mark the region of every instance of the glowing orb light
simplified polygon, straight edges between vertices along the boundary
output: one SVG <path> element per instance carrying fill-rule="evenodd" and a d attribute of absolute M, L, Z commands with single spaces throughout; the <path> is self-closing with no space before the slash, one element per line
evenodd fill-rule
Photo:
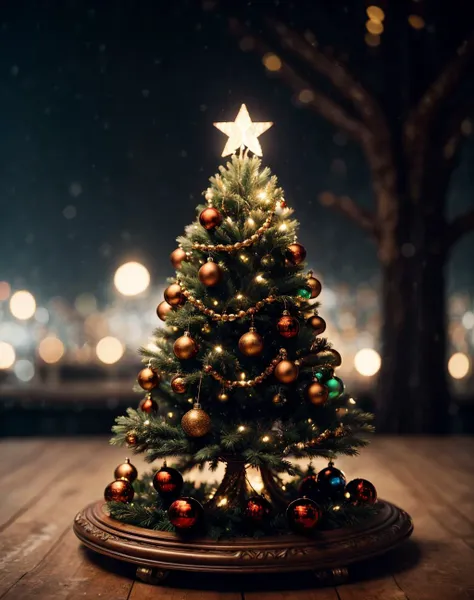
<path fill-rule="evenodd" d="M 108 336 L 101 339 L 98 343 L 96 347 L 96 353 L 99 360 L 106 364 L 113 364 L 120 360 L 124 353 L 124 349 L 121 342 L 117 338 L 110 336 Z"/>
<path fill-rule="evenodd" d="M 43 361 L 49 364 L 53 364 L 57 362 L 61 359 L 64 354 L 64 346 L 61 340 L 55 337 L 45 337 L 40 343 L 38 349 L 38 353 Z"/>
<path fill-rule="evenodd" d="M 25 290 L 15 292 L 11 297 L 9 305 L 10 305 L 10 310 L 13 316 L 21 320 L 26 320 L 31 318 L 35 314 L 36 308 L 36 302 L 34 296 L 29 292 Z"/>
<path fill-rule="evenodd" d="M 4 342 L 0 342 L 0 369 L 8 369 L 14 364 L 15 360 L 15 351 L 12 345 L 8 343 Z"/>
<path fill-rule="evenodd" d="M 145 266 L 137 262 L 129 262 L 120 266 L 115 273 L 114 280 L 115 286 L 119 292 L 125 296 L 134 296 L 143 292 L 148 288 L 150 281 L 150 275 Z"/>
<path fill-rule="evenodd" d="M 357 352 L 354 358 L 354 364 L 355 368 L 362 376 L 369 377 L 375 375 L 379 370 L 381 366 L 381 358 L 379 354 L 374 350 L 369 348 L 365 348 Z"/>
<path fill-rule="evenodd" d="M 470 369 L 470 362 L 469 357 L 465 354 L 461 352 L 453 353 L 448 362 L 448 370 L 450 375 L 455 379 L 462 379 L 469 373 Z"/>

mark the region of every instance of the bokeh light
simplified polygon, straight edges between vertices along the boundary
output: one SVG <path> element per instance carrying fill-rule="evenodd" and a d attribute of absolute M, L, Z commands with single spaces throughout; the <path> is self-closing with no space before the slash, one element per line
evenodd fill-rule
<path fill-rule="evenodd" d="M 381 358 L 377 351 L 373 349 L 369 348 L 364 348 L 357 352 L 354 358 L 354 365 L 356 370 L 363 376 L 369 377 L 375 375 L 379 370 L 381 366 Z"/>
<path fill-rule="evenodd" d="M 43 324 L 47 324 L 49 321 L 49 311 L 44 307 L 39 307 L 36 309 L 35 316 L 35 320 L 39 323 Z"/>
<path fill-rule="evenodd" d="M 370 20 L 369 19 L 366 23 L 366 28 L 369 33 L 376 35 L 378 35 L 382 33 L 384 29 L 383 25 L 381 22 Z"/>
<path fill-rule="evenodd" d="M 11 289 L 9 283 L 5 281 L 0 281 L 0 301 L 3 301 L 7 299 L 10 295 Z"/>
<path fill-rule="evenodd" d="M 263 57 L 262 61 L 266 69 L 274 72 L 280 70 L 282 65 L 280 58 L 276 55 L 272 53 L 268 53 L 263 56 Z"/>
<path fill-rule="evenodd" d="M 118 291 L 125 296 L 135 296 L 145 291 L 148 287 L 150 283 L 150 275 L 145 266 L 137 262 L 129 262 L 120 266 L 115 273 L 114 279 L 114 283 Z"/>
<path fill-rule="evenodd" d="M 36 302 L 34 296 L 29 292 L 25 290 L 14 292 L 10 300 L 10 310 L 13 316 L 21 320 L 26 320 L 31 318 L 35 314 L 36 308 Z"/>
<path fill-rule="evenodd" d="M 465 354 L 461 352 L 453 353 L 448 362 L 448 370 L 450 375 L 455 379 L 461 379 L 465 377 L 469 373 L 470 369 L 470 362 L 469 357 Z"/>
<path fill-rule="evenodd" d="M 14 366 L 14 372 L 18 379 L 23 382 L 28 382 L 32 380 L 34 376 L 35 371 L 33 363 L 27 360 L 22 360 L 17 361 Z"/>
<path fill-rule="evenodd" d="M 420 30 L 424 28 L 425 26 L 425 22 L 423 18 L 419 15 L 411 14 L 408 18 L 409 25 L 414 29 L 416 30 Z"/>
<path fill-rule="evenodd" d="M 366 13 L 370 20 L 378 22 L 382 22 L 385 18 L 385 14 L 383 10 L 379 7 L 374 5 L 372 5 L 368 7 L 367 6 Z"/>
<path fill-rule="evenodd" d="M 98 343 L 96 347 L 96 352 L 97 356 L 103 363 L 108 364 L 113 364 L 120 360 L 124 353 L 124 349 L 121 342 L 116 337 L 108 336 L 101 339 Z"/>
<path fill-rule="evenodd" d="M 375 35 L 371 33 L 367 33 L 365 36 L 365 42 L 368 46 L 373 47 L 377 47 L 380 45 L 380 41 L 381 39 L 379 35 Z"/>
<path fill-rule="evenodd" d="M 38 347 L 38 353 L 42 360 L 49 364 L 53 364 L 57 362 L 61 359 L 64 354 L 64 346 L 61 340 L 55 337 L 45 337 L 40 343 Z"/>
<path fill-rule="evenodd" d="M 0 342 L 0 369 L 5 370 L 3 369 L 8 369 L 14 365 L 15 359 L 15 351 L 12 345 L 6 342 Z"/>

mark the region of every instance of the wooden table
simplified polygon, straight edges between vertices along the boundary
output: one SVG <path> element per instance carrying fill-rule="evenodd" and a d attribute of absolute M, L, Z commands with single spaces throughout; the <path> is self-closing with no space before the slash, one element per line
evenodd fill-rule
<path fill-rule="evenodd" d="M 334 588 L 316 588 L 310 574 L 294 574 L 255 579 L 251 577 L 213 577 L 202 574 L 174 573 L 164 587 L 158 588 L 133 580 L 134 567 L 93 555 L 80 546 L 71 529 L 74 516 L 84 505 L 101 497 L 104 487 L 112 478 L 114 468 L 124 457 L 124 450 L 108 446 L 107 439 L 8 439 L 0 441 L 0 600 L 24 600 L 97 598 L 103 600 L 143 600 L 155 598 L 166 600 L 218 600 L 456 600 L 474 598 L 474 438 L 376 438 L 371 446 L 357 459 L 344 458 L 336 463 L 350 477 L 363 476 L 374 482 L 381 496 L 403 507 L 413 516 L 416 528 L 412 540 L 399 549 L 358 569 L 355 582 Z M 140 457 L 132 459 L 139 470 L 146 468 Z"/>

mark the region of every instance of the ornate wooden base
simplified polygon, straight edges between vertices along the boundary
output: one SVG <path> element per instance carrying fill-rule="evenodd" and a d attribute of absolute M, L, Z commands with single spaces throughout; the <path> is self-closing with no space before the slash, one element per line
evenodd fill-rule
<path fill-rule="evenodd" d="M 223 573 L 261 573 L 312 570 L 321 583 L 333 585 L 344 582 L 348 575 L 348 565 L 383 553 L 393 548 L 411 535 L 414 526 L 409 515 L 389 502 L 380 501 L 378 514 L 357 526 L 319 533 L 314 537 L 309 538 L 295 535 L 215 541 L 208 538 L 184 538 L 173 533 L 155 531 L 124 524 L 109 517 L 104 510 L 104 502 L 98 502 L 88 506 L 75 517 L 74 532 L 87 547 L 97 552 L 120 560 L 137 564 L 137 577 L 146 582 L 157 584 L 162 582 L 171 570 Z"/>

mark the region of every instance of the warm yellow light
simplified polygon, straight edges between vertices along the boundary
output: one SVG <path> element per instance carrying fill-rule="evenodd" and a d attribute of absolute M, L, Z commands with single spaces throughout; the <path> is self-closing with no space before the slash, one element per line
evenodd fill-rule
<path fill-rule="evenodd" d="M 4 342 L 0 342 L 0 369 L 8 369 L 13 366 L 16 357 L 14 348 L 11 344 Z"/>
<path fill-rule="evenodd" d="M 12 315 L 18 319 L 22 320 L 26 320 L 30 318 L 34 315 L 36 308 L 36 302 L 34 296 L 29 292 L 25 290 L 15 292 L 11 297 L 9 305 Z"/>
<path fill-rule="evenodd" d="M 301 103 L 306 104 L 307 104 L 311 103 L 314 99 L 314 93 L 312 90 L 308 89 L 304 89 L 300 91 L 298 95 L 298 99 Z"/>
<path fill-rule="evenodd" d="M 384 30 L 384 27 L 382 23 L 377 21 L 372 20 L 368 20 L 366 23 L 366 28 L 368 32 L 372 34 L 377 35 L 381 34 Z"/>
<path fill-rule="evenodd" d="M 255 279 L 256 282 L 261 283 L 265 282 L 265 281 L 264 277 L 260 274 L 256 276 Z"/>
<path fill-rule="evenodd" d="M 383 10 L 379 7 L 374 5 L 370 5 L 372 6 L 367 7 L 366 12 L 370 20 L 375 21 L 381 22 L 385 19 L 385 14 Z"/>
<path fill-rule="evenodd" d="M 284 223 L 279 226 L 279 231 L 281 232 L 285 232 L 287 229 L 287 225 Z"/>
<path fill-rule="evenodd" d="M 241 374 L 240 372 L 240 378 L 241 380 L 245 380 L 246 379 L 246 375 L 243 371 Z"/>
<path fill-rule="evenodd" d="M 168 412 L 167 414 L 168 418 L 172 418 L 173 416 L 173 412 Z"/>
<path fill-rule="evenodd" d="M 264 191 L 262 191 L 258 193 L 257 197 L 261 200 L 267 200 L 267 193 Z"/>
<path fill-rule="evenodd" d="M 246 428 L 244 427 L 246 426 L 241 425 L 237 428 L 238 432 L 244 432 Z"/>
<path fill-rule="evenodd" d="M 365 42 L 368 46 L 373 47 L 378 47 L 380 44 L 380 36 L 369 33 L 366 33 L 365 38 Z"/>
<path fill-rule="evenodd" d="M 252 122 L 245 104 L 242 104 L 238 114 L 234 122 L 219 122 L 214 124 L 219 130 L 226 134 L 229 138 L 222 153 L 222 156 L 230 155 L 244 146 L 258 156 L 262 156 L 262 150 L 259 142 L 257 138 L 272 126 L 273 122 Z"/>
<path fill-rule="evenodd" d="M 38 353 L 42 360 L 49 364 L 53 364 L 57 362 L 61 359 L 64 354 L 64 346 L 61 340 L 55 337 L 45 337 L 40 343 L 38 347 Z"/>
<path fill-rule="evenodd" d="M 228 219 L 227 220 L 229 224 L 233 224 L 233 220 L 230 216 L 226 218 Z"/>
<path fill-rule="evenodd" d="M 121 342 L 117 338 L 110 336 L 108 336 L 101 339 L 98 343 L 96 347 L 96 355 L 103 363 L 108 364 L 113 364 L 120 360 L 124 353 L 124 349 Z"/>
<path fill-rule="evenodd" d="M 225 497 L 223 497 L 218 501 L 217 506 L 219 507 L 226 506 L 228 502 L 228 499 Z"/>
<path fill-rule="evenodd" d="M 144 425 L 147 426 L 149 426 L 150 422 L 151 421 L 147 419 L 147 420 L 144 421 Z"/>
<path fill-rule="evenodd" d="M 356 403 L 355 399 L 351 397 L 352 398 L 349 398 L 348 402 L 353 405 L 357 404 Z"/>
<path fill-rule="evenodd" d="M 410 26 L 416 30 L 420 30 L 424 28 L 425 26 L 425 22 L 423 18 L 419 15 L 411 14 L 413 15 L 409 15 L 408 20 Z"/>
<path fill-rule="evenodd" d="M 465 354 L 461 352 L 457 352 L 451 356 L 448 362 L 448 370 L 450 375 L 455 379 L 461 379 L 465 377 L 469 373 L 470 369 L 470 362 L 469 357 Z"/>
<path fill-rule="evenodd" d="M 381 366 L 381 358 L 379 354 L 374 350 L 369 348 L 365 348 L 357 352 L 354 358 L 354 365 L 357 371 L 363 376 L 369 377 L 375 375 L 379 370 Z"/>
<path fill-rule="evenodd" d="M 339 511 L 341 507 L 339 505 L 335 505 L 334 507 L 333 505 L 333 511 Z"/>
<path fill-rule="evenodd" d="M 240 254 L 239 257 L 242 262 L 248 262 L 249 258 L 246 254 Z"/>
<path fill-rule="evenodd" d="M 262 61 L 266 69 L 273 72 L 281 70 L 282 63 L 279 57 L 273 53 L 268 53 L 263 56 Z"/>
<path fill-rule="evenodd" d="M 265 443 L 270 441 L 270 437 L 267 435 L 266 435 L 262 437 L 262 442 L 264 442 Z"/>
<path fill-rule="evenodd" d="M 214 300 L 213 303 L 214 306 L 218 306 L 219 302 L 216 300 Z"/>
<path fill-rule="evenodd" d="M 241 300 L 243 299 L 243 295 L 241 294 L 237 294 L 236 297 L 236 299 Z"/>
<path fill-rule="evenodd" d="M 310 418 L 308 418 L 307 421 L 308 423 L 312 423 L 312 419 Z"/>
<path fill-rule="evenodd" d="M 145 291 L 148 287 L 150 283 L 150 275 L 145 266 L 137 262 L 129 262 L 120 266 L 115 273 L 114 278 L 114 284 L 118 291 L 125 296 L 135 296 Z"/>
<path fill-rule="evenodd" d="M 264 489 L 264 485 L 262 479 L 258 477 L 257 477 L 250 479 L 250 484 L 253 489 L 258 493 L 259 493 Z"/>
<path fill-rule="evenodd" d="M 214 351 L 218 353 L 222 353 L 223 351 L 223 350 L 222 346 L 218 345 L 219 346 L 215 346 Z"/>
<path fill-rule="evenodd" d="M 247 220 L 248 225 L 253 226 L 255 225 L 255 220 L 254 222 L 253 218 L 249 217 Z"/>
<path fill-rule="evenodd" d="M 4 301 L 5 300 L 9 297 L 11 290 L 9 283 L 5 281 L 0 281 L 0 301 Z"/>

